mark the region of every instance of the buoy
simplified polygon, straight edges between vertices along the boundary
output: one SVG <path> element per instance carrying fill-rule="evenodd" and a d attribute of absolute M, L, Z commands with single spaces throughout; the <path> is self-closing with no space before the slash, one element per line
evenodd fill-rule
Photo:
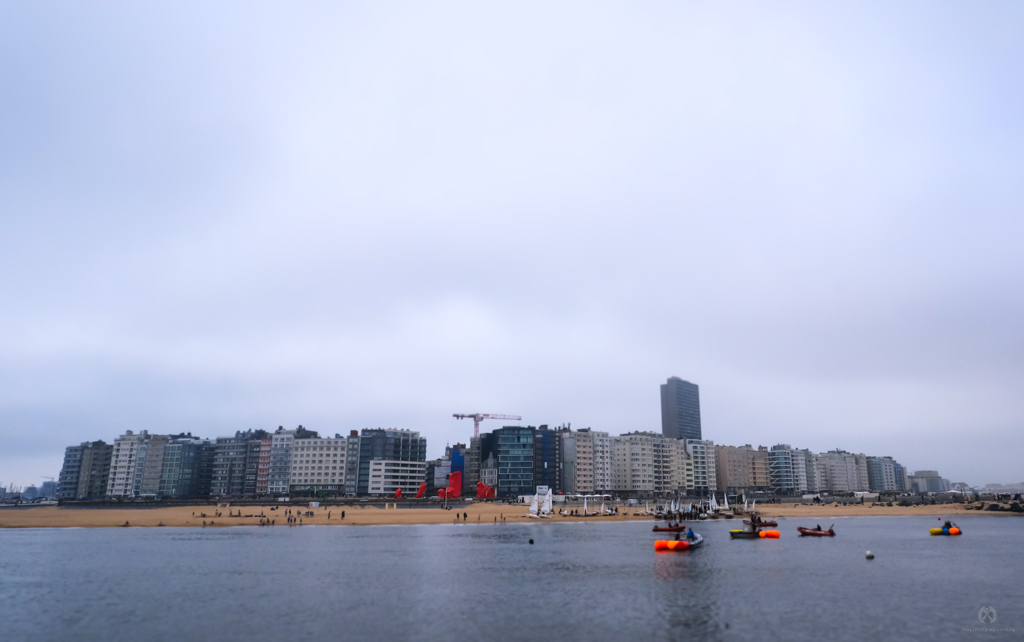
<path fill-rule="evenodd" d="M 532 538 L 530 539 L 529 540 L 529 544 L 534 544 L 534 540 Z"/>
<path fill-rule="evenodd" d="M 873 553 L 870 552 L 872 551 L 867 551 L 866 554 L 866 558 L 867 560 L 871 560 L 875 557 Z"/>

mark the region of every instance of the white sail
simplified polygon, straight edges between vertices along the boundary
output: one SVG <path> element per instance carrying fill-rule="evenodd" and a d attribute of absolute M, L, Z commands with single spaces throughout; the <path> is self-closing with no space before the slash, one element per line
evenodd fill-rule
<path fill-rule="evenodd" d="M 606 514 L 605 504 L 606 503 L 602 502 L 601 509 L 601 515 Z"/>
<path fill-rule="evenodd" d="M 584 516 L 588 514 L 587 507 L 587 499 L 585 495 L 584 497 L 584 505 L 583 503 Z"/>
<path fill-rule="evenodd" d="M 756 510 L 756 498 L 755 498 L 752 505 L 751 512 L 755 512 Z"/>
<path fill-rule="evenodd" d="M 553 506 L 552 505 L 553 499 L 552 494 L 552 490 L 550 489 L 545 497 L 542 509 L 541 509 L 543 513 L 548 514 L 552 513 Z"/>
<path fill-rule="evenodd" d="M 724 507 L 727 511 L 730 508 L 728 502 L 727 493 L 723 495 L 724 501 Z"/>
<path fill-rule="evenodd" d="M 532 514 L 538 514 L 538 497 L 535 493 L 532 500 L 528 511 Z"/>

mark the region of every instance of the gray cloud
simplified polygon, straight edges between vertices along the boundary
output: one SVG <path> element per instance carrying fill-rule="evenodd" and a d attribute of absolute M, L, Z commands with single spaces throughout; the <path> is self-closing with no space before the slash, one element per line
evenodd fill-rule
<path fill-rule="evenodd" d="M 1022 409 L 1022 167 L 1020 7 L 873 3 L 709 6 L 665 4 L 338 7 L 186 4 L 172 7 L 0 8 L 0 328 L 0 480 L 27 484 L 58 469 L 64 445 L 138 428 L 219 435 L 250 427 L 304 424 L 327 433 L 383 424 L 423 430 L 434 456 L 446 441 L 465 440 L 471 427 L 450 418 L 452 412 L 512 412 L 534 423 L 569 423 L 617 432 L 659 428 L 657 384 L 674 374 L 700 383 L 706 436 L 720 443 L 778 443 L 893 455 L 909 466 L 976 483 L 1018 480 Z"/>

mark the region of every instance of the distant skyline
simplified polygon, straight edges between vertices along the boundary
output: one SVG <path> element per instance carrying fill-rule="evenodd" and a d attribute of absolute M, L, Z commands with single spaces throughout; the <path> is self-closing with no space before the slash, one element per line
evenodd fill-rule
<path fill-rule="evenodd" d="M 473 431 L 452 413 L 509 413 L 532 425 L 566 423 L 610 432 L 661 431 L 658 385 L 674 374 L 700 385 L 702 437 L 724 444 L 775 445 L 892 456 L 911 470 L 934 469 L 952 481 L 1018 483 L 1024 448 L 1024 251 L 1024 128 L 1023 5 L 865 2 L 708 5 L 664 2 L 495 6 L 466 3 L 365 5 L 196 4 L 0 5 L 0 483 L 38 484 L 59 471 L 65 446 L 136 430 L 215 437 L 249 429 L 304 426 L 325 433 L 391 426 L 422 432 L 432 458 Z"/>

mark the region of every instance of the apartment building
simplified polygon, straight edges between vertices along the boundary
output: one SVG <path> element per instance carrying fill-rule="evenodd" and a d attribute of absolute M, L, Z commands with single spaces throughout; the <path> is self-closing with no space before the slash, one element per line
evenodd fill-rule
<path fill-rule="evenodd" d="M 164 449 L 158 488 L 158 493 L 161 497 L 172 498 L 191 498 L 208 497 L 211 489 L 212 466 L 216 448 L 214 440 L 197 438 L 189 436 L 179 436 L 170 439 Z"/>
<path fill-rule="evenodd" d="M 653 496 L 655 489 L 655 461 L 654 440 L 660 436 L 655 433 L 645 432 L 625 433 L 616 438 L 613 447 L 613 455 L 615 486 L 614 491 L 634 493 L 640 496 Z"/>
<path fill-rule="evenodd" d="M 423 461 L 383 460 L 372 460 L 369 465 L 370 479 L 368 487 L 370 496 L 393 497 L 400 488 L 405 496 L 414 496 L 422 483 L 426 480 L 427 463 Z"/>
<path fill-rule="evenodd" d="M 699 495 L 704 495 L 717 490 L 715 445 L 711 440 L 685 439 L 686 451 L 692 461 L 694 486 L 693 491 Z"/>
<path fill-rule="evenodd" d="M 336 435 L 332 438 L 318 436 L 293 440 L 291 449 L 290 476 L 290 493 L 320 491 L 331 495 L 344 494 L 346 465 L 348 453 L 348 438 Z"/>
<path fill-rule="evenodd" d="M 159 492 L 159 482 L 164 450 L 170 438 L 165 435 L 150 435 L 146 429 L 137 434 L 129 430 L 114 441 L 106 494 L 112 497 L 128 497 L 157 496 Z"/>
<path fill-rule="evenodd" d="M 57 485 L 57 498 L 65 500 L 92 500 L 101 499 L 105 496 L 109 479 L 113 445 L 100 441 L 93 441 L 66 448 L 64 461 Z"/>

